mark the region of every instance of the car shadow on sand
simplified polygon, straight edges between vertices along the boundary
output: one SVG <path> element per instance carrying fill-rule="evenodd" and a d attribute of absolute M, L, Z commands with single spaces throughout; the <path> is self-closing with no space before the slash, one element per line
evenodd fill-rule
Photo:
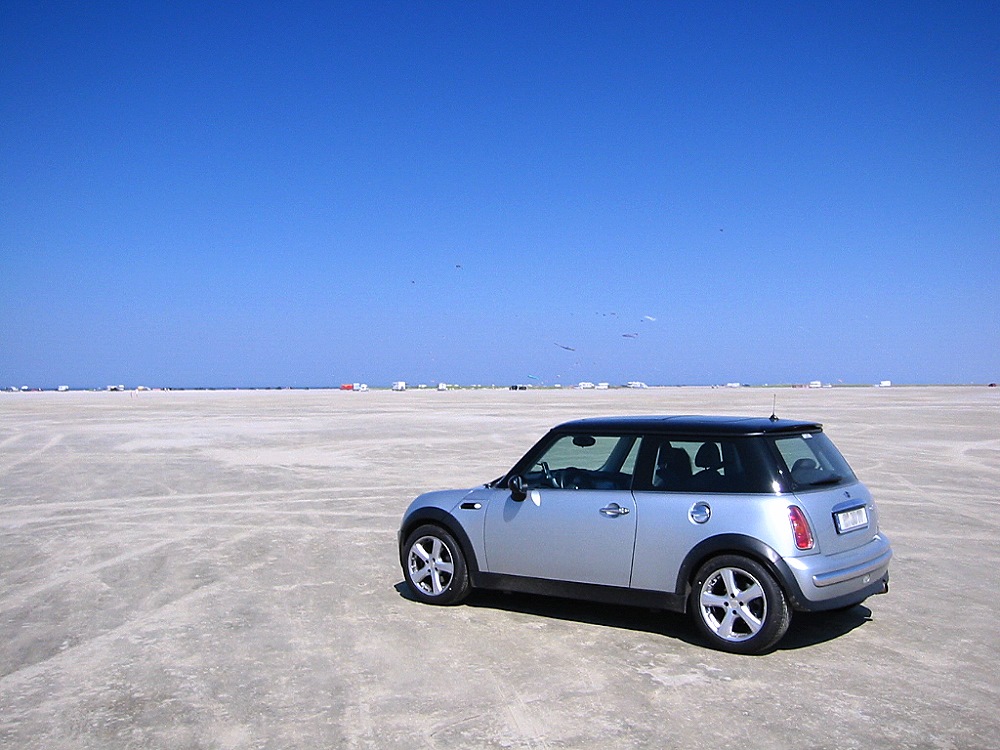
<path fill-rule="evenodd" d="M 576 622 L 660 635 L 703 647 L 708 645 L 692 624 L 689 615 L 630 606 L 605 604 L 537 595 L 484 590 L 474 590 L 462 606 L 492 609 L 558 620 Z M 779 651 L 803 648 L 836 639 L 864 625 L 872 619 L 872 612 L 863 604 L 848 609 L 815 613 L 798 612 L 794 614 L 788 632 L 775 649 Z M 402 598 L 418 603 L 406 583 L 400 580 L 394 587 Z"/>

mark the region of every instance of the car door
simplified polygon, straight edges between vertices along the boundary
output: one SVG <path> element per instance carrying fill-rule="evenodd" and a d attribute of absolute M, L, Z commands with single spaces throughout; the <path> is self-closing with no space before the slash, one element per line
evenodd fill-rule
<path fill-rule="evenodd" d="M 593 584 L 627 587 L 630 581 L 636 529 L 635 503 L 630 490 L 637 439 L 628 437 L 564 435 L 557 438 L 523 474 L 528 490 L 526 499 L 519 501 L 508 493 L 496 497 L 487 508 L 484 533 L 487 564 L 492 573 Z"/>

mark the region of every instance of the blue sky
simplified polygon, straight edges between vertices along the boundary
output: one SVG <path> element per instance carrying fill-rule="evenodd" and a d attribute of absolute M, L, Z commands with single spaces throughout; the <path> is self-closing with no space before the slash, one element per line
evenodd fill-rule
<path fill-rule="evenodd" d="M 789 382 L 984 382 L 1000 379 L 1000 9 L 996 2 L 760 3 L 413 2 L 353 3 L 13 2 L 0 7 L 0 385 L 318 386 L 350 381 L 494 383 L 645 380 L 650 383 Z"/>

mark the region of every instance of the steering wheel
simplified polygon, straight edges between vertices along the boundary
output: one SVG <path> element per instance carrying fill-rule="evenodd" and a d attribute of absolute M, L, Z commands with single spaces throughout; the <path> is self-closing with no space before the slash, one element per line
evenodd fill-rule
<path fill-rule="evenodd" d="M 546 480 L 553 488 L 559 488 L 560 486 L 557 479 L 555 477 L 551 472 L 547 462 L 541 460 L 540 465 Z"/>
<path fill-rule="evenodd" d="M 580 485 L 583 480 L 583 472 L 575 467 L 569 467 L 564 470 L 563 479 L 563 488 L 568 489 L 580 489 Z"/>

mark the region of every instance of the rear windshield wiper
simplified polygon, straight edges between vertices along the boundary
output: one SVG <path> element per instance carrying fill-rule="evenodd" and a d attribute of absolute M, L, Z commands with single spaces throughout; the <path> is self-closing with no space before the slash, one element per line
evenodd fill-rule
<path fill-rule="evenodd" d="M 831 474 L 824 477 L 808 483 L 808 486 L 816 486 L 839 483 L 843 478 L 843 477 L 837 474 Z"/>

